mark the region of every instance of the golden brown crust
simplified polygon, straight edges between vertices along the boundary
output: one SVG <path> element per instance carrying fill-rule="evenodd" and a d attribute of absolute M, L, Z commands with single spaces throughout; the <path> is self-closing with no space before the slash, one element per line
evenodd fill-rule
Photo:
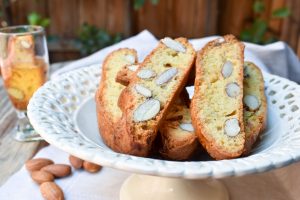
<path fill-rule="evenodd" d="M 265 129 L 267 116 L 267 106 L 266 97 L 264 91 L 264 81 L 262 73 L 260 69 L 253 63 L 249 62 L 245 62 L 245 66 L 249 67 L 250 69 L 249 70 L 255 71 L 255 79 L 259 79 L 259 92 L 258 92 L 260 96 L 259 98 L 261 102 L 261 104 L 258 110 L 253 112 L 253 113 L 256 117 L 255 121 L 250 119 L 249 120 L 244 117 L 245 129 L 246 137 L 245 148 L 243 154 L 244 155 L 248 155 L 250 152 L 260 133 Z M 247 84 L 247 78 L 244 79 L 244 84 Z M 246 108 L 244 107 L 244 109 L 248 109 Z"/>
<path fill-rule="evenodd" d="M 115 151 L 119 152 L 130 153 L 125 151 L 123 146 L 122 148 L 123 140 L 125 144 L 130 143 L 126 140 L 130 140 L 125 135 L 121 134 L 123 130 L 120 130 L 119 121 L 121 120 L 119 116 L 114 116 L 107 106 L 109 102 L 106 101 L 105 98 L 108 94 L 106 90 L 108 86 L 106 82 L 107 77 L 108 63 L 113 56 L 120 53 L 127 53 L 135 56 L 135 60 L 137 60 L 137 56 L 136 51 L 132 49 L 125 48 L 123 49 L 119 49 L 113 52 L 108 55 L 103 63 L 102 73 L 102 77 L 100 83 L 100 85 L 97 91 L 95 96 L 97 116 L 98 124 L 100 133 L 104 142 L 107 145 Z M 117 83 L 116 82 L 116 86 L 119 87 L 124 88 L 124 87 Z M 124 65 L 120 66 L 113 66 L 121 69 Z M 119 99 L 115 99 L 116 103 Z M 115 109 L 117 110 L 120 108 L 116 107 Z"/>
<path fill-rule="evenodd" d="M 151 150 L 152 144 L 157 135 L 158 128 L 166 116 L 170 107 L 176 98 L 183 89 L 188 78 L 189 73 L 194 62 L 195 53 L 192 46 L 188 42 L 186 38 L 180 38 L 176 40 L 179 41 L 187 47 L 192 50 L 192 57 L 186 67 L 182 71 L 183 73 L 178 77 L 176 86 L 173 91 L 171 98 L 167 100 L 163 107 L 154 119 L 148 120 L 147 122 L 143 122 L 135 123 L 132 116 L 134 110 L 137 105 L 137 99 L 133 93 L 132 94 L 132 89 L 135 84 L 139 82 L 139 78 L 135 74 L 129 84 L 122 92 L 119 98 L 119 106 L 123 112 L 122 121 L 121 119 L 120 124 L 122 135 L 126 135 L 127 138 L 130 138 L 130 142 L 126 141 L 127 142 L 122 141 L 123 147 L 122 151 L 133 155 L 142 156 L 147 156 Z M 161 42 L 158 47 L 153 50 L 145 59 L 139 68 L 141 69 L 148 63 L 150 63 L 152 58 L 158 49 L 165 47 Z"/>
<path fill-rule="evenodd" d="M 199 115 L 197 107 L 198 106 L 196 100 L 199 99 L 202 94 L 199 94 L 199 88 L 201 84 L 201 80 L 200 77 L 205 75 L 204 74 L 203 66 L 201 66 L 201 60 L 206 52 L 210 49 L 216 46 L 222 45 L 218 39 L 210 42 L 200 51 L 198 52 L 196 62 L 196 70 L 195 89 L 195 93 L 191 103 L 191 115 L 193 124 L 197 135 L 199 140 L 202 145 L 212 157 L 218 160 L 223 159 L 228 159 L 237 157 L 241 155 L 243 151 L 243 147 L 239 150 L 235 152 L 228 152 L 224 150 L 221 146 L 219 146 L 206 130 L 205 127 L 206 122 L 202 121 L 202 119 L 198 117 Z M 223 37 L 227 43 L 238 43 L 241 50 L 239 56 L 242 63 L 244 59 L 244 45 L 236 40 L 236 38 L 232 35 L 227 35 Z M 242 139 L 245 140 L 244 127 L 243 120 L 243 112 L 242 95 L 241 95 L 238 112 L 238 116 L 240 127 L 241 128 L 240 133 L 243 137 Z M 241 67 L 239 73 L 238 71 L 239 76 L 239 80 L 237 82 L 241 88 L 243 84 L 243 67 Z"/>

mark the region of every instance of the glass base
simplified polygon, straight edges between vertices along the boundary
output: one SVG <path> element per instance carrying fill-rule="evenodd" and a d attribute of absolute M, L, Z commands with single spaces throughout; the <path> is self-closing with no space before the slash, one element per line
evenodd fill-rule
<path fill-rule="evenodd" d="M 18 141 L 22 142 L 39 141 L 44 139 L 33 129 L 33 128 L 28 120 L 26 112 L 18 111 L 17 112 L 18 120 L 16 130 L 16 132 L 14 136 L 14 139 Z"/>

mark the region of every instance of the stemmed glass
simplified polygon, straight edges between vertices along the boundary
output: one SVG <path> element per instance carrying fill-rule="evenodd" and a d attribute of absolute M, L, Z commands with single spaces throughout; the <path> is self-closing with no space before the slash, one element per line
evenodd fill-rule
<path fill-rule="evenodd" d="M 34 92 L 45 83 L 48 77 L 48 72 L 49 62 L 47 46 L 44 29 L 39 26 L 21 25 L 23 26 L 16 26 L 1 28 L 0 31 L 0 66 L 5 88 L 12 103 L 17 113 L 18 119 L 14 138 L 19 141 L 34 141 L 43 139 L 35 131 L 28 120 L 26 112 L 28 103 Z"/>

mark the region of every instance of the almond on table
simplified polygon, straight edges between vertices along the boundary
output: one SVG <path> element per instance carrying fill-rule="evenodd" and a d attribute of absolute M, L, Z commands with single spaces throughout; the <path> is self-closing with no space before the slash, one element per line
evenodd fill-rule
<path fill-rule="evenodd" d="M 56 183 L 52 182 L 45 182 L 40 185 L 40 191 L 42 195 L 45 200 L 64 200 L 64 194 L 62 190 Z"/>
<path fill-rule="evenodd" d="M 42 168 L 41 167 L 41 171 L 45 171 L 50 173 L 54 175 L 55 177 L 59 177 L 59 178 L 68 176 L 70 175 L 72 171 L 71 172 L 71 167 L 69 165 L 63 164 L 50 164 L 52 165 L 48 165 Z"/>
<path fill-rule="evenodd" d="M 36 183 L 40 184 L 44 182 L 49 182 L 54 181 L 54 177 L 51 173 L 44 171 L 34 171 L 32 172 L 31 173 L 31 177 Z"/>
<path fill-rule="evenodd" d="M 84 171 L 85 170 L 91 173 L 95 173 L 101 170 L 102 166 L 92 163 L 92 162 L 84 161 L 83 164 Z"/>
<path fill-rule="evenodd" d="M 37 171 L 46 166 L 51 164 L 55 164 L 54 163 L 52 160 L 45 158 L 37 158 L 29 160 L 25 163 L 25 166 L 28 171 Z"/>
<path fill-rule="evenodd" d="M 69 158 L 70 163 L 75 169 L 79 169 L 82 168 L 83 164 L 84 161 L 81 159 L 77 157 L 70 155 Z"/>

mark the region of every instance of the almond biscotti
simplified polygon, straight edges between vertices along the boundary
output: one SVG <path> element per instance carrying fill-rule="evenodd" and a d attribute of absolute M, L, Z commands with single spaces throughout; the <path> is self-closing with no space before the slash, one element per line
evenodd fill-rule
<path fill-rule="evenodd" d="M 165 158 L 175 160 L 186 160 L 190 158 L 197 149 L 199 143 L 195 134 L 193 127 L 191 123 L 191 119 L 189 105 L 190 100 L 188 94 L 184 88 L 180 95 L 170 109 L 165 120 L 162 123 L 159 129 L 159 131 L 161 138 L 161 146 L 158 146 L 160 154 Z M 136 64 L 134 65 L 127 65 L 122 68 L 117 74 L 116 81 L 126 86 L 128 85 L 134 73 L 140 66 Z"/>
<path fill-rule="evenodd" d="M 23 63 L 34 63 L 35 61 L 35 48 L 34 39 L 32 35 L 23 35 L 21 36 L 16 36 L 9 38 L 8 47 L 9 54 L 8 57 L 9 57 L 9 61 L 13 64 L 17 64 L 19 65 Z"/>
<path fill-rule="evenodd" d="M 115 137 L 115 132 L 118 131 L 118 123 L 121 117 L 122 117 L 122 113 L 117 104 L 119 96 L 121 91 L 126 87 L 114 81 L 118 72 L 124 65 L 133 64 L 137 61 L 137 54 L 135 50 L 125 48 L 114 51 L 108 55 L 103 63 L 102 70 L 102 75 L 99 88 L 96 92 L 95 98 L 96 104 L 98 125 L 100 133 L 105 143 L 111 148 L 116 151 L 119 151 L 118 147 L 118 143 L 122 142 L 120 139 Z"/>
<path fill-rule="evenodd" d="M 243 100 L 244 104 L 244 121 L 245 131 L 246 137 L 245 150 L 243 154 L 245 155 L 249 154 L 253 145 L 257 139 L 261 131 L 265 128 L 266 120 L 267 109 L 266 98 L 264 91 L 264 82 L 262 74 L 260 69 L 254 64 L 250 62 L 245 62 L 244 67 L 244 96 Z"/>
<path fill-rule="evenodd" d="M 228 159 L 238 157 L 243 153 L 245 141 L 245 136 L 243 118 L 243 75 L 244 45 L 231 35 L 227 35 L 222 38 L 217 39 L 210 42 L 198 53 L 196 61 L 196 67 L 195 90 L 191 105 L 191 111 L 192 121 L 197 135 L 202 145 L 213 158 L 218 159 Z"/>
<path fill-rule="evenodd" d="M 151 150 L 152 144 L 157 135 L 158 128 L 164 119 L 170 107 L 181 91 L 184 87 L 195 59 L 195 52 L 191 44 L 184 38 L 180 38 L 173 40 L 170 38 L 164 38 L 159 42 L 158 47 L 153 50 L 145 59 L 139 68 L 133 76 L 129 84 L 122 92 L 119 98 L 119 106 L 123 113 L 119 131 L 116 135 L 122 137 L 122 142 L 120 142 L 119 147 L 121 152 L 140 156 L 147 156 Z"/>
<path fill-rule="evenodd" d="M 159 152 L 164 157 L 168 159 L 177 160 L 186 160 L 190 158 L 199 147 L 199 143 L 192 124 L 191 119 L 190 110 L 188 106 L 188 95 L 185 90 L 181 93 L 181 97 L 177 99 L 175 103 L 171 107 L 168 113 L 166 119 L 162 123 L 159 130 L 161 137 L 161 141 L 162 145 Z"/>

